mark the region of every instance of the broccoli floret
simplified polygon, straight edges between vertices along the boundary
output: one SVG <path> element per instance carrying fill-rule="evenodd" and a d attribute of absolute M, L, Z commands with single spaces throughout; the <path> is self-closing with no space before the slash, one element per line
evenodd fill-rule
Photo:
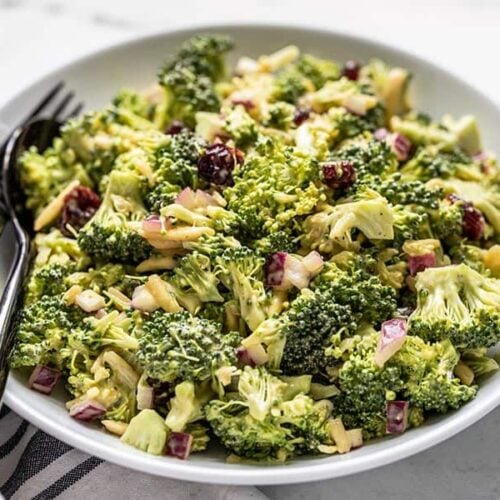
<path fill-rule="evenodd" d="M 298 249 L 298 243 L 297 238 L 292 237 L 290 234 L 284 231 L 278 231 L 253 242 L 252 247 L 263 255 L 267 256 L 278 252 L 295 253 Z"/>
<path fill-rule="evenodd" d="M 67 276 L 77 267 L 73 264 L 52 263 L 39 268 L 34 269 L 26 285 L 26 290 L 24 300 L 27 305 L 34 303 L 44 296 L 54 296 L 61 295 L 66 289 L 64 281 Z"/>
<path fill-rule="evenodd" d="M 340 69 L 338 64 L 334 60 L 321 59 L 309 54 L 303 54 L 296 63 L 297 70 L 311 81 L 316 89 L 320 89 L 328 80 L 337 80 L 340 76 Z"/>
<path fill-rule="evenodd" d="M 148 377 L 163 382 L 173 382 L 177 380 L 184 380 L 203 381 L 209 379 L 215 379 L 217 370 L 222 367 L 232 365 L 236 363 L 235 349 L 240 341 L 239 334 L 233 332 L 223 335 L 221 331 L 221 325 L 212 321 L 194 317 L 185 312 L 171 314 L 159 311 L 155 311 L 143 321 L 137 354 L 137 360 Z"/>
<path fill-rule="evenodd" d="M 325 355 L 325 349 L 333 338 L 338 342 L 345 338 L 350 337 L 363 322 L 378 323 L 390 317 L 396 308 L 395 291 L 389 286 L 382 285 L 379 279 L 360 269 L 348 272 L 331 265 L 313 283 L 314 291 L 305 288 L 281 316 L 264 321 L 253 333 L 242 342 L 245 347 L 260 343 L 266 344 L 269 357 L 269 365 L 275 369 L 279 368 L 285 374 L 325 374 L 330 361 Z"/>
<path fill-rule="evenodd" d="M 427 411 L 434 411 L 444 413 L 452 409 L 456 409 L 475 397 L 477 388 L 461 384 L 459 379 L 453 376 L 453 371 L 459 360 L 459 355 L 449 340 L 434 344 L 435 357 L 434 360 L 427 368 L 422 378 L 415 380 L 411 380 L 407 387 L 406 391 L 410 404 Z"/>
<path fill-rule="evenodd" d="M 299 97 L 305 93 L 308 89 L 307 81 L 303 74 L 294 67 L 290 67 L 277 74 L 274 81 L 274 86 L 273 99 L 276 101 L 282 101 L 294 104 L 298 101 Z"/>
<path fill-rule="evenodd" d="M 305 452 L 317 452 L 324 445 L 332 444 L 328 433 L 326 424 L 330 411 L 330 406 L 315 402 L 305 394 L 299 394 L 289 401 L 285 400 L 284 391 L 286 384 L 268 373 L 264 369 L 245 367 L 240 377 L 238 387 L 239 399 L 227 400 L 213 400 L 206 406 L 206 418 L 215 434 L 227 448 L 241 457 L 260 459 L 283 460 L 291 456 Z"/>
<path fill-rule="evenodd" d="M 211 260 L 220 255 L 227 249 L 241 247 L 240 242 L 233 237 L 218 233 L 212 236 L 204 235 L 194 242 L 187 242 L 183 245 L 186 249 L 195 251 L 208 256 Z"/>
<path fill-rule="evenodd" d="M 358 326 L 363 322 L 371 324 L 377 324 L 391 317 L 396 309 L 396 295 L 392 287 L 382 284 L 381 279 L 373 275 L 373 271 L 363 263 L 351 263 L 343 270 L 334 264 L 327 264 L 323 270 L 314 280 L 312 286 L 316 289 L 330 291 L 336 303 L 349 306 L 357 318 Z"/>
<path fill-rule="evenodd" d="M 99 293 L 105 292 L 109 287 L 116 287 L 120 289 L 126 280 L 126 273 L 127 269 L 123 265 L 117 264 L 107 264 L 94 268 L 90 268 L 85 271 L 75 272 L 68 275 L 65 280 L 65 285 L 68 286 L 78 285 L 85 289 L 91 289 L 96 292 Z"/>
<path fill-rule="evenodd" d="M 450 152 L 444 152 L 433 146 L 423 148 L 419 148 L 413 157 L 402 167 L 401 172 L 403 179 L 414 180 L 419 180 L 425 182 L 434 178 L 447 178 L 464 175 L 467 177 L 467 173 L 470 169 L 475 167 L 471 159 L 459 150 L 455 150 Z"/>
<path fill-rule="evenodd" d="M 418 335 L 425 339 L 433 340 L 450 339 L 454 345 L 463 348 L 491 347 L 500 341 L 500 280 L 484 276 L 464 264 L 434 268 L 429 268 L 417 275 L 415 286 L 418 294 L 417 307 L 410 317 L 409 324 L 410 332 L 414 335 Z"/>
<path fill-rule="evenodd" d="M 332 161 L 344 161 L 353 165 L 356 173 L 356 183 L 361 184 L 367 180 L 370 181 L 373 176 L 381 177 L 390 175 L 396 172 L 398 166 L 398 162 L 396 157 L 390 146 L 383 141 L 362 137 L 351 140 L 334 151 L 329 159 Z"/>
<path fill-rule="evenodd" d="M 373 358 L 378 335 L 369 335 L 360 340 L 355 340 L 356 346 L 339 369 L 336 383 L 342 393 L 334 399 L 334 408 L 348 427 L 361 427 L 366 438 L 380 437 L 385 434 L 385 408 L 387 401 L 394 398 L 398 391 L 402 391 L 404 382 L 402 376 L 401 368 L 396 365 L 387 365 L 382 368 L 375 364 Z"/>
<path fill-rule="evenodd" d="M 110 175 L 108 186 L 100 207 L 93 217 L 80 231 L 78 235 L 78 241 L 81 248 L 90 255 L 105 261 L 138 262 L 147 258 L 151 251 L 149 244 L 131 227 L 131 223 L 141 221 L 147 214 L 141 198 L 142 192 L 141 180 L 136 174 L 114 171 Z"/>
<path fill-rule="evenodd" d="M 216 273 L 218 277 L 224 285 L 230 292 L 239 305 L 239 311 L 241 316 L 252 331 L 256 329 L 261 322 L 266 318 L 265 305 L 266 299 L 266 295 L 263 282 L 263 273 L 264 259 L 260 257 L 257 253 L 246 247 L 228 248 L 221 255 L 216 258 Z"/>
<path fill-rule="evenodd" d="M 57 138 L 51 147 L 40 153 L 33 146 L 20 157 L 20 180 L 26 200 L 26 208 L 37 214 L 72 181 L 77 180 L 84 186 L 92 186 L 92 181 L 81 164 L 76 162 L 74 152 L 68 151 L 66 145 L 61 138 Z"/>
<path fill-rule="evenodd" d="M 319 183 L 320 170 L 316 160 L 293 150 L 265 140 L 260 143 L 258 149 L 248 154 L 243 167 L 234 173 L 234 186 L 226 189 L 224 193 L 230 209 L 240 216 L 242 223 L 242 229 L 246 237 L 255 239 L 280 230 L 293 230 L 300 218 L 311 213 L 319 202 L 325 199 L 324 188 Z"/>
<path fill-rule="evenodd" d="M 127 112 L 159 125 L 163 124 L 164 117 L 159 116 L 161 112 L 164 103 L 158 103 L 154 102 L 146 96 L 128 88 L 125 88 L 120 90 L 111 103 L 121 112 Z"/>
<path fill-rule="evenodd" d="M 359 242 L 353 240 L 353 230 L 357 230 L 370 240 L 394 240 L 393 226 L 395 219 L 393 210 L 384 197 L 376 196 L 371 198 L 355 202 L 338 204 L 334 206 L 328 206 L 321 211 L 307 218 L 304 223 L 304 233 L 302 237 L 302 245 L 308 248 L 318 249 L 322 252 L 331 253 L 337 247 L 349 249 L 355 249 L 359 247 Z"/>
<path fill-rule="evenodd" d="M 144 409 L 139 414 L 132 418 L 125 432 L 121 438 L 121 441 L 138 449 L 154 455 L 160 455 L 164 454 L 167 437 L 168 433 L 168 429 L 163 418 L 153 410 L 149 409 Z"/>
<path fill-rule="evenodd" d="M 326 289 L 313 292 L 304 292 L 295 300 L 291 303 L 290 308 L 284 315 L 280 334 L 285 340 L 280 366 L 283 373 L 289 375 L 309 373 L 313 374 L 324 373 L 328 362 L 324 353 L 325 346 L 330 336 L 335 334 L 339 335 L 352 333 L 355 327 L 355 317 L 349 305 L 336 303 L 335 294 L 332 290 Z"/>
<path fill-rule="evenodd" d="M 180 432 L 184 431 L 189 423 L 195 422 L 203 418 L 203 408 L 213 396 L 209 386 L 207 383 L 195 387 L 193 381 L 185 381 L 175 386 L 175 395 L 170 401 L 170 409 L 165 421 L 168 428 L 176 432 Z"/>
<path fill-rule="evenodd" d="M 133 353 L 139 348 L 139 342 L 132 333 L 135 322 L 133 316 L 114 310 L 99 318 L 90 316 L 84 320 L 85 328 L 73 335 L 70 341 L 76 341 L 80 344 L 85 346 L 90 350 L 96 353 L 100 351 L 103 347 L 110 347 L 120 352 L 129 351 Z M 74 342 L 69 343 L 70 349 Z"/>
<path fill-rule="evenodd" d="M 461 361 L 467 365 L 473 372 L 475 379 L 489 373 L 499 370 L 499 366 L 496 360 L 487 354 L 487 349 L 481 347 L 480 349 L 468 350 L 462 353 L 461 357 Z"/>
<path fill-rule="evenodd" d="M 38 364 L 53 366 L 61 370 L 66 369 L 72 357 L 67 348 L 68 340 L 72 333 L 80 330 L 83 325 L 83 312 L 76 306 L 66 306 L 61 296 L 51 296 L 45 295 L 30 305 L 24 307 L 20 313 L 15 327 L 17 342 L 10 358 L 10 366 L 14 368 L 34 366 Z"/>
<path fill-rule="evenodd" d="M 224 300 L 218 290 L 219 281 L 212 269 L 210 258 L 198 252 L 193 252 L 180 260 L 174 271 L 177 283 L 185 292 L 194 291 L 202 302 L 223 302 Z"/>
<path fill-rule="evenodd" d="M 366 132 L 374 132 L 385 125 L 385 109 L 379 104 L 378 104 L 367 111 L 365 115 L 357 115 L 349 112 L 343 108 L 330 108 L 329 115 L 333 125 L 338 134 L 336 138 L 336 144 L 344 140 L 354 138 Z"/>
<path fill-rule="evenodd" d="M 185 130 L 178 134 L 169 137 L 169 141 L 155 151 L 153 165 L 154 165 L 153 184 L 150 190 L 146 193 L 145 202 L 149 209 L 154 212 L 159 213 L 161 208 L 173 202 L 176 196 L 183 188 L 188 187 L 195 189 L 199 186 L 198 171 L 196 164 L 197 160 L 206 143 L 190 131 Z"/>
<path fill-rule="evenodd" d="M 430 345 L 418 337 L 407 336 L 402 347 L 381 367 L 374 362 L 375 354 L 379 340 L 379 333 L 369 329 L 362 334 L 345 340 L 328 351 L 335 358 L 343 361 L 337 372 L 335 381 L 341 393 L 333 398 L 335 411 L 348 427 L 361 427 L 366 438 L 380 437 L 386 434 L 386 403 L 391 400 L 400 399 L 410 401 L 410 411 L 413 415 L 409 425 L 420 426 L 424 418 L 423 411 L 446 411 L 452 408 L 457 408 L 474 397 L 477 388 L 462 385 L 459 380 L 451 375 L 458 360 L 458 355 L 449 341 Z"/>
<path fill-rule="evenodd" d="M 191 447 L 191 452 L 200 452 L 206 450 L 210 441 L 209 430 L 206 426 L 199 423 L 194 423 L 188 425 L 185 431 L 192 435 L 193 439 Z"/>
<path fill-rule="evenodd" d="M 282 130 L 287 130 L 292 126 L 296 109 L 293 105 L 282 101 L 270 104 L 267 115 L 264 122 L 265 126 Z"/>
<path fill-rule="evenodd" d="M 446 241 L 450 240 L 453 241 L 461 238 L 463 230 L 463 202 L 450 200 L 448 197 L 440 202 L 438 208 L 430 212 L 430 217 L 429 219 L 432 232 L 435 238 Z"/>
<path fill-rule="evenodd" d="M 378 177 L 376 177 L 368 182 L 368 186 L 386 198 L 392 205 L 412 205 L 432 209 L 438 209 L 439 202 L 442 197 L 442 190 L 438 189 L 429 189 L 422 181 L 416 180 L 403 180 L 401 174 L 397 173 L 383 180 Z"/>
<path fill-rule="evenodd" d="M 67 388 L 76 398 L 67 403 L 68 408 L 90 401 L 102 405 L 107 410 L 102 418 L 118 421 L 128 422 L 136 415 L 136 388 L 140 377 L 128 362 L 112 350 L 104 350 L 86 371 L 81 368 L 74 370 L 68 378 Z"/>
<path fill-rule="evenodd" d="M 220 80 L 224 76 L 225 70 L 224 55 L 232 48 L 232 42 L 228 37 L 217 35 L 200 35 L 185 42 L 177 54 L 162 69 L 159 76 L 160 83 L 164 86 L 167 92 L 168 116 L 172 119 L 178 119 L 190 126 L 195 125 L 195 113 L 199 111 L 219 111 L 220 101 L 215 89 L 214 83 Z"/>
<path fill-rule="evenodd" d="M 252 145 L 257 140 L 258 134 L 257 125 L 254 119 L 246 112 L 245 107 L 241 105 L 238 105 L 229 112 L 225 118 L 224 126 L 224 130 L 234 141 L 238 147 L 245 148 Z"/>
<path fill-rule="evenodd" d="M 394 240 L 395 246 L 401 247 L 407 240 L 416 240 L 429 238 L 433 235 L 429 223 L 429 215 L 425 212 L 412 210 L 411 208 L 398 205 L 393 208 L 394 220 L 393 224 L 394 234 Z"/>

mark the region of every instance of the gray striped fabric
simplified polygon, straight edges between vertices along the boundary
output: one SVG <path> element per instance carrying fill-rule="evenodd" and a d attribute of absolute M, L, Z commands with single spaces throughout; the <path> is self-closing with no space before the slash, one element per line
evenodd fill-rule
<path fill-rule="evenodd" d="M 197 484 L 156 477 L 125 469 L 74 449 L 32 426 L 5 406 L 0 409 L 0 491 L 7 500 L 17 500 L 82 499 L 89 500 L 99 498 L 110 500 L 143 499 L 202 500 L 264 500 L 268 499 L 255 487 L 234 487 Z"/>

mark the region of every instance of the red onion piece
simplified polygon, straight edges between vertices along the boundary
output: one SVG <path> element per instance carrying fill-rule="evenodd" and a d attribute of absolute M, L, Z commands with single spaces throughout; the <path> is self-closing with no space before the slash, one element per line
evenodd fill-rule
<path fill-rule="evenodd" d="M 433 251 L 429 253 L 420 255 L 412 255 L 408 257 L 409 271 L 411 276 L 415 276 L 419 272 L 423 271 L 430 267 L 435 267 L 437 262 L 436 255 Z"/>
<path fill-rule="evenodd" d="M 43 365 L 37 365 L 33 371 L 29 379 L 28 384 L 31 389 L 35 390 L 44 394 L 51 394 L 60 377 L 61 377 L 61 373 L 56 369 L 51 368 Z"/>
<path fill-rule="evenodd" d="M 396 156 L 399 161 L 404 161 L 408 158 L 412 145 L 410 141 L 404 135 L 397 133 L 395 133 L 390 136 L 390 145 L 392 150 Z"/>
<path fill-rule="evenodd" d="M 389 134 L 389 131 L 385 128 L 378 128 L 374 133 L 374 137 L 376 140 L 383 141 L 386 139 Z"/>
<path fill-rule="evenodd" d="M 101 404 L 95 401 L 90 400 L 79 404 L 74 405 L 69 412 L 70 416 L 77 420 L 84 421 L 89 421 L 97 419 L 102 416 L 106 413 L 106 408 Z"/>
<path fill-rule="evenodd" d="M 162 230 L 163 226 L 162 220 L 159 215 L 150 215 L 143 220 L 142 225 L 143 232 L 155 234 L 160 234 Z"/>
<path fill-rule="evenodd" d="M 266 284 L 272 287 L 276 287 L 281 285 L 283 281 L 285 270 L 285 264 L 288 253 L 284 252 L 277 252 L 270 256 L 266 265 Z"/>
<path fill-rule="evenodd" d="M 375 355 L 374 361 L 377 365 L 382 367 L 388 359 L 389 359 L 403 346 L 407 332 L 407 320 L 395 318 L 387 321 L 382 324 L 380 337 Z"/>
<path fill-rule="evenodd" d="M 473 206 L 472 203 L 464 203 L 462 209 L 463 214 L 462 225 L 462 231 L 464 236 L 471 240 L 479 240 L 483 236 L 485 228 L 485 222 L 482 213 Z"/>
<path fill-rule="evenodd" d="M 253 367 L 256 365 L 249 352 L 245 347 L 238 347 L 236 350 L 236 354 L 240 363 L 243 365 L 247 365 Z"/>
<path fill-rule="evenodd" d="M 386 416 L 387 420 L 386 427 L 386 432 L 392 434 L 396 434 L 403 433 L 407 429 L 408 421 L 409 403 L 406 401 L 388 401 L 386 407 Z"/>
<path fill-rule="evenodd" d="M 184 460 L 188 458 L 191 451 L 193 436 L 190 434 L 182 432 L 171 432 L 168 438 L 166 449 L 166 454 Z"/>

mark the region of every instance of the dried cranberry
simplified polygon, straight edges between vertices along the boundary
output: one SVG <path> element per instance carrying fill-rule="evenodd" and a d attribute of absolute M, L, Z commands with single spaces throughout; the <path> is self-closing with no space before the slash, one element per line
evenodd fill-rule
<path fill-rule="evenodd" d="M 357 81 L 359 77 L 360 70 L 360 66 L 358 62 L 350 60 L 346 62 L 344 66 L 342 71 L 342 75 L 350 80 L 355 81 Z"/>
<path fill-rule="evenodd" d="M 481 238 L 484 232 L 485 226 L 485 222 L 483 217 L 480 211 L 475 208 L 471 203 L 466 202 L 462 207 L 463 214 L 462 227 L 463 235 L 471 240 L 477 240 Z"/>
<path fill-rule="evenodd" d="M 212 183 L 219 185 L 232 185 L 233 181 L 232 176 L 232 172 L 237 164 L 241 165 L 244 159 L 241 151 L 235 148 L 232 148 L 222 143 L 217 143 L 208 147 L 203 155 L 199 157 L 197 164 L 199 176 L 204 179 Z"/>
<path fill-rule="evenodd" d="M 411 276 L 415 276 L 418 273 L 430 267 L 435 267 L 437 262 L 436 254 L 433 252 L 431 252 L 426 254 L 409 256 L 408 260 L 409 268 L 409 272 Z"/>
<path fill-rule="evenodd" d="M 170 135 L 176 135 L 187 129 L 186 125 L 182 122 L 177 120 L 173 120 L 169 125 L 165 131 L 165 134 Z"/>
<path fill-rule="evenodd" d="M 266 285 L 272 287 L 281 285 L 284 277 L 285 271 L 285 264 L 288 253 L 284 252 L 278 252 L 269 256 L 265 266 L 266 281 Z"/>
<path fill-rule="evenodd" d="M 73 229 L 78 230 L 86 224 L 93 216 L 99 207 L 101 202 L 99 196 L 89 188 L 82 186 L 76 186 L 64 199 L 64 204 L 61 217 L 60 228 L 65 235 L 72 236 L 72 232 L 66 227 L 70 225 Z"/>
<path fill-rule="evenodd" d="M 310 117 L 311 112 L 309 109 L 297 108 L 294 114 L 293 121 L 296 126 L 299 126 Z"/>
<path fill-rule="evenodd" d="M 353 185 L 356 179 L 356 172 L 354 166 L 349 161 L 338 161 L 323 165 L 322 169 L 324 181 L 331 189 L 344 189 Z"/>
<path fill-rule="evenodd" d="M 408 157 L 410 153 L 412 145 L 409 139 L 398 133 L 396 133 L 391 135 L 390 145 L 392 150 L 396 156 L 399 161 L 405 161 Z"/>

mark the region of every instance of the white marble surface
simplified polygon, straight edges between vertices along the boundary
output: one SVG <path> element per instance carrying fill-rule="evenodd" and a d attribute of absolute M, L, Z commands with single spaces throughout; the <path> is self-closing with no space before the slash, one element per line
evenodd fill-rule
<path fill-rule="evenodd" d="M 415 52 L 453 70 L 500 102 L 500 71 L 496 55 L 500 41 L 500 0 L 287 0 L 210 1 L 202 0 L 170 1 L 166 0 L 0 0 L 0 104 L 38 75 L 77 56 L 106 45 L 143 33 L 197 24 L 244 21 L 287 22 L 326 27 L 362 34 Z M 423 500 L 495 500 L 500 498 L 500 461 L 498 431 L 500 427 L 500 408 L 473 427 L 445 443 L 400 463 L 347 478 L 311 484 L 260 488 L 272 499 Z"/>

